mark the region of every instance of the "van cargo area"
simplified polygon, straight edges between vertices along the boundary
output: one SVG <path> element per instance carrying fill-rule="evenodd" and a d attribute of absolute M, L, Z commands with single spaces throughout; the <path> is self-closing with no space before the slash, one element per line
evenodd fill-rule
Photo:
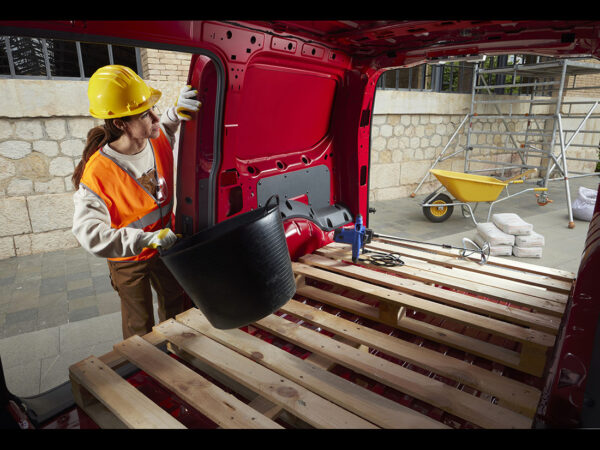
<path fill-rule="evenodd" d="M 477 255 L 466 255 L 457 248 L 375 235 L 364 240 L 360 259 L 353 258 L 353 244 L 339 241 L 340 229 L 368 228 L 371 130 L 377 81 L 386 70 L 442 61 L 473 60 L 483 55 L 526 53 L 563 58 L 600 56 L 600 21 L 542 20 L 349 21 L 335 20 L 277 21 L 1 21 L 2 36 L 29 36 L 167 49 L 192 53 L 187 82 L 201 93 L 203 106 L 197 118 L 182 125 L 178 151 L 175 232 L 186 238 L 265 206 L 276 195 L 295 283 L 295 294 L 275 312 L 242 327 L 217 329 L 196 306 L 155 326 L 150 333 L 125 339 L 106 354 L 89 356 L 70 366 L 68 383 L 33 398 L 18 398 L 2 383 L 3 428 L 71 429 L 126 428 L 278 429 L 558 429 L 599 427 L 600 299 L 600 203 L 596 203 L 578 273 L 489 255 L 484 264 Z M 377 263 L 367 257 L 375 253 L 401 257 Z M 230 283 L 236 283 L 236 267 L 231 263 Z"/>

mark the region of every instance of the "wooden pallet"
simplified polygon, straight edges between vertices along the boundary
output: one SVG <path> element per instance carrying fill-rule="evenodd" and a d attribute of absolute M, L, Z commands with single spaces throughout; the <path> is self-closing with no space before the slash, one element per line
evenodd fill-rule
<path fill-rule="evenodd" d="M 279 311 L 249 326 L 312 353 L 305 360 L 246 330 L 218 330 L 195 308 L 160 324 L 145 337 L 132 337 L 114 346 L 113 351 L 99 357 L 91 356 L 69 368 L 76 403 L 102 427 L 179 428 L 181 424 L 114 371 L 127 360 L 222 428 L 281 428 L 280 418 L 317 428 L 447 428 L 450 422 L 440 419 L 440 414 L 424 412 L 390 395 L 381 395 L 364 380 L 427 405 L 434 410 L 482 428 L 531 428 L 542 391 L 536 386 L 456 357 L 448 352 L 415 343 L 371 325 L 376 324 L 452 348 L 524 373 L 540 376 L 554 344 L 573 278 L 571 274 L 521 263 L 518 269 L 500 266 L 506 262 L 493 257 L 486 266 L 456 256 L 451 250 L 375 241 L 367 248 L 401 253 L 404 267 L 376 268 L 366 262 L 350 263 L 349 245 L 331 244 L 293 263 L 298 285 L 296 296 Z M 351 371 L 364 382 L 344 378 L 329 370 L 336 367 Z M 494 339 L 515 341 L 518 351 L 498 344 Z M 156 347 L 164 342 L 179 360 Z M 227 386 L 245 398 L 245 402 L 220 387 Z M 493 340 L 482 340 L 477 333 L 494 336 Z M 439 318 L 441 322 L 423 320 L 422 316 Z M 332 314 L 333 308 L 345 314 Z"/>

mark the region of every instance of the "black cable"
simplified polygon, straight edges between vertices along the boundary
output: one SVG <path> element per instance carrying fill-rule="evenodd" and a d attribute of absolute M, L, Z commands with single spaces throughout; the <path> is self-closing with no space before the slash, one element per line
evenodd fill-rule
<path fill-rule="evenodd" d="M 390 267 L 401 266 L 405 264 L 400 258 L 401 255 L 398 253 L 388 253 L 378 252 L 367 250 L 363 254 L 369 252 L 368 259 L 359 259 L 359 261 L 371 263 L 371 264 L 377 266 Z"/>

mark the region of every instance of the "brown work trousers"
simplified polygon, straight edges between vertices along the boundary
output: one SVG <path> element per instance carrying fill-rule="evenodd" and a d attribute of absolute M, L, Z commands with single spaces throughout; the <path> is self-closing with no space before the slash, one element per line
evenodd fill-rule
<path fill-rule="evenodd" d="M 152 291 L 153 287 L 157 295 L 159 321 L 162 322 L 184 311 L 185 293 L 181 287 L 159 257 L 156 256 L 146 261 L 120 262 L 108 260 L 108 264 L 112 286 L 118 293 L 121 300 L 122 328 L 124 340 L 133 335 L 143 335 L 151 331 L 154 324 L 154 313 Z"/>

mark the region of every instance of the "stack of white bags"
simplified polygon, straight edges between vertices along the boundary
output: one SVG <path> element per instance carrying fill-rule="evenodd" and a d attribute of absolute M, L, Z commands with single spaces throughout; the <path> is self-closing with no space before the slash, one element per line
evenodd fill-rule
<path fill-rule="evenodd" d="M 511 213 L 492 214 L 492 222 L 481 223 L 477 225 L 477 232 L 473 240 L 481 247 L 487 242 L 490 244 L 490 256 L 509 256 L 513 255 L 518 257 L 535 258 L 542 258 L 542 249 L 545 243 L 544 238 L 542 235 L 534 231 L 532 225 L 522 220 L 517 214 Z"/>

